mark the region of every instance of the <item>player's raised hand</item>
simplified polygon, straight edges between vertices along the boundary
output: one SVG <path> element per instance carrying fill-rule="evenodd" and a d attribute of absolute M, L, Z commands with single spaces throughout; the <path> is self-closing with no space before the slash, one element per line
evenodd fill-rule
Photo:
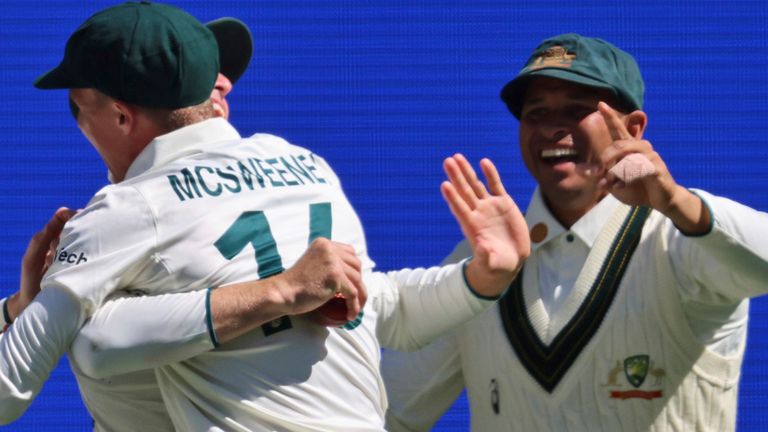
<path fill-rule="evenodd" d="M 54 258 L 60 235 L 66 222 L 77 212 L 63 207 L 58 209 L 44 227 L 31 238 L 22 260 L 20 282 L 20 289 L 9 304 L 9 312 L 12 319 L 19 315 L 34 299 L 40 290 L 40 284 L 43 276 L 50 266 Z"/>
<path fill-rule="evenodd" d="M 699 198 L 683 187 L 677 184 L 660 156 L 653 148 L 650 142 L 641 138 L 642 130 L 632 134 L 617 111 L 604 102 L 599 102 L 598 109 L 614 142 L 601 153 L 600 161 L 605 173 L 603 184 L 611 194 L 624 203 L 630 205 L 649 206 L 668 216 L 679 228 L 688 233 L 700 233 L 707 230 L 711 216 Z"/>
<path fill-rule="evenodd" d="M 678 187 L 660 156 L 654 150 L 650 142 L 642 139 L 640 130 L 634 136 L 628 129 L 620 114 L 604 102 L 599 102 L 598 109 L 604 120 L 613 141 L 612 145 L 606 148 L 600 156 L 601 165 L 607 169 L 605 179 L 605 185 L 611 193 L 624 203 L 631 205 L 643 205 L 659 209 L 668 204 Z"/>
<path fill-rule="evenodd" d="M 292 306 L 292 314 L 312 313 L 312 318 L 320 324 L 330 326 L 339 326 L 355 318 L 363 308 L 367 299 L 367 293 L 361 276 L 361 264 L 352 246 L 322 238 L 319 238 L 312 242 L 300 259 L 289 269 L 279 276 L 285 280 L 281 290 L 282 294 Z"/>
<path fill-rule="evenodd" d="M 508 195 L 493 163 L 488 159 L 481 160 L 480 165 L 488 184 L 488 189 L 478 178 L 474 170 L 463 155 L 457 154 L 446 159 L 443 166 L 449 179 L 440 186 L 443 196 L 457 220 L 473 251 L 473 257 L 466 269 L 467 279 L 474 290 L 484 296 L 495 297 L 504 292 L 522 267 L 523 263 L 530 253 L 530 239 L 527 225 L 523 216 L 513 199 Z"/>

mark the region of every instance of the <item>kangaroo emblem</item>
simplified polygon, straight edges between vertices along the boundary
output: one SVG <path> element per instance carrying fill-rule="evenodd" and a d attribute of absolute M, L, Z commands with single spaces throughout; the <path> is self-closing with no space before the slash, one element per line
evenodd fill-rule
<path fill-rule="evenodd" d="M 662 379 L 666 377 L 666 371 L 662 368 L 654 368 L 653 366 L 653 362 L 651 362 L 651 367 L 649 373 L 650 375 L 654 377 L 654 385 L 660 385 L 662 380 Z"/>
<path fill-rule="evenodd" d="M 604 384 L 601 384 L 602 387 L 611 386 L 617 387 L 622 385 L 617 381 L 619 375 L 623 370 L 619 361 L 616 361 L 616 366 L 609 372 L 608 377 L 608 382 Z"/>

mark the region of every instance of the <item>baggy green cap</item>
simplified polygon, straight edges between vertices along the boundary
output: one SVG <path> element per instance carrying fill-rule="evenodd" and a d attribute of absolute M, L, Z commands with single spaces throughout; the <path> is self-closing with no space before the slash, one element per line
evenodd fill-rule
<path fill-rule="evenodd" d="M 622 110 L 632 111 L 643 107 L 644 84 L 638 65 L 632 56 L 602 39 L 586 37 L 573 33 L 569 33 L 553 37 L 542 42 L 527 61 L 524 67 L 513 80 L 506 84 L 501 92 L 501 98 L 515 117 L 519 118 L 530 78 L 539 76 L 555 78 L 587 86 L 611 90 L 616 96 Z"/>
<path fill-rule="evenodd" d="M 205 23 L 206 27 L 213 33 L 217 41 L 219 52 L 220 72 L 229 79 L 232 84 L 236 83 L 245 71 L 251 59 L 253 52 L 253 39 L 250 31 L 246 24 L 239 20 L 231 17 L 224 17 Z"/>
<path fill-rule="evenodd" d="M 64 57 L 58 66 L 39 77 L 34 83 L 35 87 L 42 89 L 81 88 L 94 88 L 113 98 L 145 107 L 175 109 L 199 104 L 209 98 L 219 70 L 219 56 L 217 42 L 211 31 L 191 15 L 177 8 L 162 4 L 143 1 L 124 3 L 99 12 L 87 19 L 72 35 L 67 42 Z"/>

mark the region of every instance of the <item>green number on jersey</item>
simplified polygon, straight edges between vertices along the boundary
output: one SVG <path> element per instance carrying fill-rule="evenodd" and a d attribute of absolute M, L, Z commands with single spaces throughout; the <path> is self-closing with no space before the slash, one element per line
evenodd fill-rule
<path fill-rule="evenodd" d="M 283 271 L 282 259 L 279 254 L 275 240 L 268 221 L 263 211 L 249 211 L 241 214 L 237 219 L 214 244 L 217 249 L 226 259 L 231 260 L 241 252 L 249 243 L 253 247 L 258 268 L 259 279 L 265 278 Z M 331 238 L 332 222 L 331 203 L 311 203 L 309 207 L 310 216 L 308 244 L 319 237 Z"/>
<path fill-rule="evenodd" d="M 249 211 L 241 214 L 237 219 L 214 244 L 219 251 L 226 259 L 230 260 L 236 256 L 250 243 L 253 247 L 258 268 L 259 279 L 265 278 L 283 271 L 282 259 L 278 252 L 275 240 L 266 217 L 262 211 Z M 320 237 L 331 239 L 332 225 L 331 203 L 311 203 L 309 207 L 310 216 L 308 244 Z M 292 327 L 289 317 L 283 317 L 270 323 L 262 325 L 265 336 L 269 336 L 275 333 Z M 363 314 L 362 310 L 355 320 L 349 322 L 341 327 L 351 331 L 361 324 Z"/>

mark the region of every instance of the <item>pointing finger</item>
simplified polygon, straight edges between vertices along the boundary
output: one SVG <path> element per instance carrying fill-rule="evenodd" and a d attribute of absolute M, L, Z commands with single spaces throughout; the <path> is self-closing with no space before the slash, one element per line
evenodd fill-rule
<path fill-rule="evenodd" d="M 598 109 L 604 119 L 611 136 L 615 141 L 633 139 L 633 137 L 626 127 L 618 112 L 612 108 L 605 102 L 598 102 Z"/>

